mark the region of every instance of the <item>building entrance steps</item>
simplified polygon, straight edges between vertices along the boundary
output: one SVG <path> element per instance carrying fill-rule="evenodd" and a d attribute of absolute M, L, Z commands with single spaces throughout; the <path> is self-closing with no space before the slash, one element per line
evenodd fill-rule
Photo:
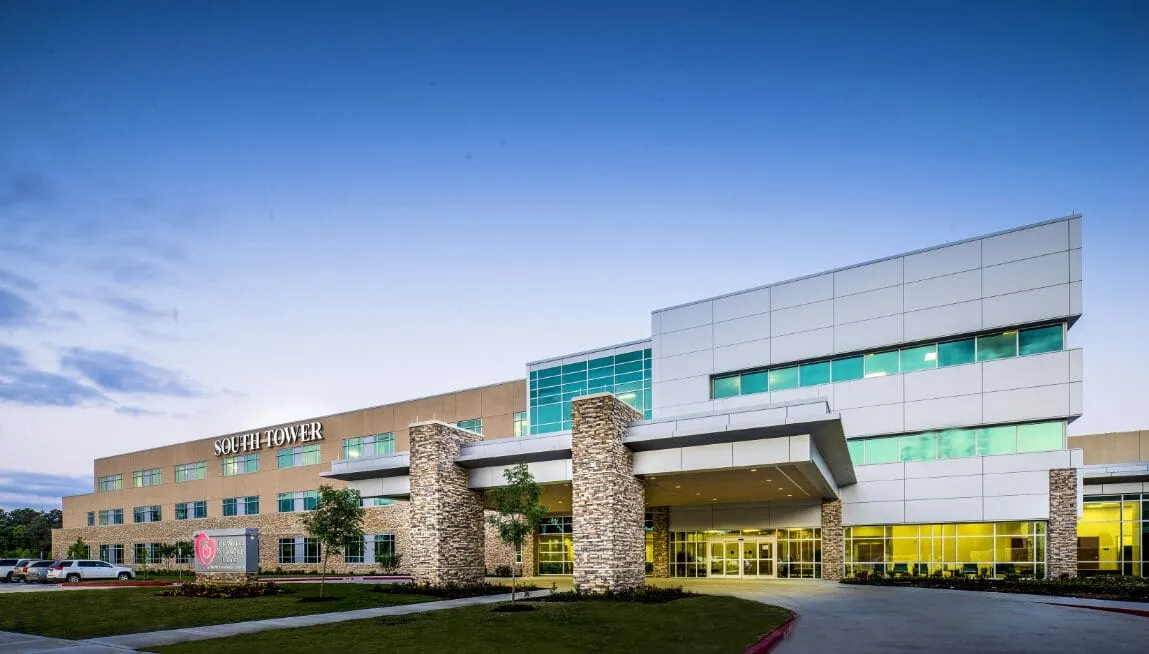
<path fill-rule="evenodd" d="M 337 612 L 306 615 L 161 631 L 128 634 L 77 641 L 59 641 L 66 643 L 78 643 L 106 647 L 109 652 L 116 648 L 131 650 L 148 647 L 155 647 L 185 642 L 212 639 L 277 629 L 312 626 L 347 621 L 434 611 L 509 601 L 512 596 L 508 594 L 485 596 Z M 531 598 L 545 597 L 553 591 L 548 589 L 529 592 Z M 522 599 L 523 595 L 521 591 L 516 594 L 517 599 Z"/>

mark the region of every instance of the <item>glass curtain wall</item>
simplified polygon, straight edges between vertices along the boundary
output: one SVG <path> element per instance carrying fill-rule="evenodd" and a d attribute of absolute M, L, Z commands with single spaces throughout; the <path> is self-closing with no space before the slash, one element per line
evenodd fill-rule
<path fill-rule="evenodd" d="M 530 434 L 552 433 L 571 429 L 571 400 L 576 397 L 602 392 L 612 393 L 644 415 L 648 420 L 651 416 L 651 395 L 652 360 L 650 348 L 592 359 L 587 361 L 531 371 L 529 379 Z"/>
<path fill-rule="evenodd" d="M 1002 577 L 1008 575 L 1039 578 L 1045 575 L 1046 523 L 1038 521 L 1019 522 L 900 525 L 846 527 L 846 573 L 851 576 L 861 572 L 891 575 L 931 575 L 985 577 Z"/>
<path fill-rule="evenodd" d="M 710 568 L 710 551 L 708 543 L 726 538 L 748 538 L 777 537 L 776 569 L 778 578 L 821 578 L 821 534 L 819 528 L 786 529 L 709 530 L 705 531 L 673 531 L 670 535 L 670 574 L 674 577 L 706 577 Z"/>
<path fill-rule="evenodd" d="M 1149 510 L 1149 494 L 1131 494 L 1085 497 L 1083 501 L 1083 511 L 1077 527 L 1078 543 L 1078 571 L 1081 576 L 1104 575 L 1119 575 L 1146 576 L 1145 556 L 1145 546 L 1149 544 L 1149 523 L 1146 519 L 1146 514 Z"/>
<path fill-rule="evenodd" d="M 573 574 L 574 551 L 573 536 L 573 516 L 551 516 L 543 519 L 538 528 L 536 561 L 539 575 L 568 575 Z"/>

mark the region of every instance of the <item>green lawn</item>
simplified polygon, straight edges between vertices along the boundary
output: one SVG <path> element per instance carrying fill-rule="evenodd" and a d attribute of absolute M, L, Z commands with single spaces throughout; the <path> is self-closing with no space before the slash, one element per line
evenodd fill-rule
<path fill-rule="evenodd" d="M 157 596 L 158 587 L 78 590 L 24 593 L 7 593 L 0 595 L 0 631 L 15 631 L 71 639 L 77 639 L 291 616 L 431 601 L 436 598 L 417 595 L 394 595 L 371 592 L 371 584 L 326 584 L 325 595 L 339 597 L 338 601 L 309 603 L 298 601 L 303 597 L 319 595 L 319 584 L 283 584 L 292 593 L 249 599 L 209 599 Z"/>
<path fill-rule="evenodd" d="M 393 654 L 435 652 L 461 652 L 474 653 L 537 652 L 550 654 L 594 652 L 647 652 L 674 653 L 721 652 L 738 653 L 790 617 L 785 609 L 725 596 L 698 596 L 661 604 L 610 602 L 533 603 L 539 610 L 520 613 L 494 613 L 490 605 L 356 621 L 321 626 L 278 630 L 226 638 L 186 643 L 151 650 L 168 654 L 208 653 L 213 654 L 284 651 L 299 652 L 385 651 Z"/>

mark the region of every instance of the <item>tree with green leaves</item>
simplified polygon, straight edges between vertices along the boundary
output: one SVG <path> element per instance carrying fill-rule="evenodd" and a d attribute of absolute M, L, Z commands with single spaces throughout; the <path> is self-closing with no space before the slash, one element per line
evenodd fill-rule
<path fill-rule="evenodd" d="M 161 559 L 169 571 L 171 568 L 171 561 L 177 556 L 177 546 L 173 543 L 160 543 L 155 549 L 155 555 Z"/>
<path fill-rule="evenodd" d="M 173 555 L 176 560 L 190 561 L 194 554 L 194 544 L 190 541 L 179 541 L 174 544 L 174 551 Z M 179 579 L 182 579 L 183 567 L 178 568 Z"/>
<path fill-rule="evenodd" d="M 320 497 L 316 508 L 303 517 L 303 522 L 307 535 L 318 541 L 323 549 L 323 565 L 320 590 L 320 597 L 322 598 L 329 557 L 332 553 L 338 554 L 344 551 L 348 543 L 362 540 L 364 510 L 361 505 L 361 497 L 359 491 L 347 488 L 337 489 L 323 484 L 319 490 Z"/>
<path fill-rule="evenodd" d="M 78 537 L 76 541 L 68 547 L 64 558 L 75 560 L 76 559 L 86 559 L 90 557 L 90 548 L 85 542 L 82 537 Z"/>
<path fill-rule="evenodd" d="M 497 513 L 488 518 L 489 524 L 498 529 L 500 540 L 512 546 L 514 552 L 520 551 L 527 537 L 536 531 L 547 510 L 541 502 L 542 488 L 534 479 L 526 463 L 521 463 L 504 470 L 506 485 L 489 491 L 489 496 L 493 503 Z M 515 580 L 516 566 L 512 559 L 511 572 L 511 602 L 515 600 Z"/>

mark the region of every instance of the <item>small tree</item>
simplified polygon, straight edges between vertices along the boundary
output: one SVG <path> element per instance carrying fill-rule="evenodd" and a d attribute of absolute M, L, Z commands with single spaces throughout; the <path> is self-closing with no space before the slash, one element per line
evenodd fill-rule
<path fill-rule="evenodd" d="M 90 548 L 84 541 L 82 537 L 78 537 L 76 542 L 69 546 L 66 552 L 65 558 L 70 559 L 85 559 L 89 557 L 90 552 Z"/>
<path fill-rule="evenodd" d="M 171 561 L 177 556 L 177 548 L 176 544 L 170 543 L 161 543 L 155 548 L 155 553 L 165 564 L 170 571 L 172 564 L 168 562 Z"/>
<path fill-rule="evenodd" d="M 173 555 L 176 560 L 190 561 L 194 553 L 194 544 L 190 541 L 180 541 L 174 544 L 174 553 Z M 178 570 L 179 578 L 182 579 L 183 568 L 181 566 Z"/>
<path fill-rule="evenodd" d="M 319 541 L 323 549 L 323 565 L 320 590 L 320 598 L 324 596 L 324 587 L 329 555 L 342 553 L 349 542 L 363 539 L 362 525 L 364 513 L 361 503 L 360 493 L 356 490 L 344 488 L 339 490 L 323 484 L 319 490 L 320 497 L 316 508 L 302 518 L 307 535 Z"/>
<path fill-rule="evenodd" d="M 511 545 L 515 553 L 520 551 L 527 536 L 536 531 L 547 510 L 541 502 L 542 488 L 534 479 L 524 462 L 503 471 L 507 485 L 488 491 L 498 513 L 487 518 L 489 523 L 498 529 L 500 538 L 503 542 Z M 511 573 L 512 603 L 515 598 L 515 563 L 512 557 Z"/>

